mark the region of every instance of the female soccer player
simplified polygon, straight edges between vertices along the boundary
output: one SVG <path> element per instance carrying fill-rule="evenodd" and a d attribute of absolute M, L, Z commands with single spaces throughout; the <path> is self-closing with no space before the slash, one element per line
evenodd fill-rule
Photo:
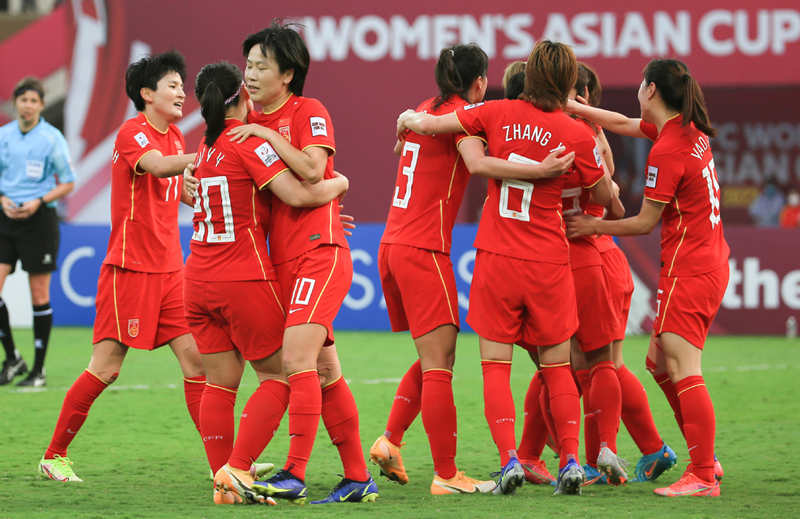
<path fill-rule="evenodd" d="M 45 477 L 60 481 L 81 481 L 71 468 L 71 462 L 66 456 L 68 446 L 82 426 L 94 401 L 117 377 L 129 348 L 150 350 L 169 343 L 183 371 L 186 403 L 194 423 L 199 428 L 199 405 L 206 381 L 198 350 L 185 321 L 182 289 L 183 261 L 177 219 L 179 202 L 182 196 L 180 173 L 195 160 L 195 154 L 184 154 L 184 136 L 175 124 L 183 115 L 185 67 L 183 57 L 175 51 L 143 58 L 131 64 L 126 71 L 126 91 L 140 114 L 124 123 L 118 132 L 113 155 L 111 177 L 111 236 L 98 281 L 92 355 L 88 367 L 67 392 L 52 439 L 39 465 L 39 471 Z"/>
<path fill-rule="evenodd" d="M 278 297 L 280 292 L 267 250 L 263 218 L 269 218 L 269 200 L 257 191 L 267 189 L 290 206 L 316 206 L 326 204 L 347 191 L 347 180 L 340 176 L 311 185 L 303 185 L 292 175 L 267 142 L 253 136 L 239 145 L 222 133 L 240 125 L 247 119 L 249 95 L 242 87 L 242 74 L 235 65 L 223 62 L 204 66 L 196 78 L 195 90 L 206 125 L 205 137 L 197 152 L 195 175 L 200 181 L 195 207 L 191 253 L 186 262 L 184 289 L 187 320 L 198 345 L 207 378 L 200 409 L 200 429 L 211 468 L 215 475 L 215 502 L 262 501 L 252 491 L 251 461 L 257 458 L 278 426 L 288 403 L 289 389 L 282 373 L 280 349 L 285 315 Z M 250 361 L 261 383 L 245 407 L 235 447 L 233 440 L 235 399 L 243 368 L 243 360 Z"/>
<path fill-rule="evenodd" d="M 423 422 L 430 444 L 435 473 L 430 488 L 431 494 L 438 495 L 492 491 L 496 486 L 494 481 L 478 481 L 457 470 L 455 462 L 457 421 L 452 389 L 452 373 L 458 329 L 460 325 L 455 277 L 449 255 L 452 231 L 470 175 L 456 147 L 466 135 L 461 133 L 424 136 L 410 133 L 399 143 L 400 157 L 394 194 L 378 256 L 382 286 L 393 331 L 411 330 L 419 358 L 403 377 L 392 405 L 385 432 L 374 443 L 370 451 L 370 458 L 381 467 L 381 473 L 403 485 L 409 481 L 400 456 L 403 435 L 421 409 Z M 416 109 L 435 115 L 450 113 L 460 107 L 482 101 L 486 90 L 488 59 L 481 47 L 471 44 L 454 46 L 441 50 L 435 73 L 439 95 L 422 102 Z M 498 173 L 507 175 L 524 174 L 531 178 L 550 173 L 557 174 L 567 168 L 572 156 L 562 159 L 549 158 L 542 166 L 523 166 L 495 159 Z"/>
<path fill-rule="evenodd" d="M 669 59 L 652 60 L 647 66 L 638 93 L 642 119 L 631 119 L 619 114 L 574 103 L 570 107 L 575 113 L 611 131 L 637 137 L 648 137 L 655 141 L 648 158 L 644 197 L 641 210 L 636 216 L 616 221 L 608 221 L 585 215 L 573 217 L 569 223 L 569 236 L 598 234 L 633 235 L 649 233 L 663 217 L 661 244 L 661 270 L 657 300 L 657 313 L 646 364 L 666 395 L 689 447 L 691 463 L 682 477 L 669 487 L 655 489 L 656 494 L 667 496 L 719 496 L 720 484 L 715 479 L 714 441 L 715 421 L 712 403 L 701 370 L 702 350 L 709 327 L 719 308 L 728 280 L 728 246 L 724 238 L 720 215 L 718 182 L 709 140 L 716 133 L 710 123 L 702 91 L 682 62 Z"/>
<path fill-rule="evenodd" d="M 352 263 L 336 200 L 317 208 L 294 208 L 278 200 L 273 200 L 269 229 L 270 252 L 282 292 L 281 301 L 287 313 L 283 338 L 283 365 L 290 385 L 289 408 L 290 449 L 284 469 L 265 482 L 256 482 L 254 488 L 269 495 L 293 500 L 306 499 L 305 474 L 321 415 L 332 442 L 337 446 L 344 468 L 344 477 L 323 502 L 368 501 L 377 498 L 377 487 L 368 472 L 361 445 L 355 401 L 342 373 L 334 342 L 332 323 L 349 289 L 352 278 Z M 262 106 L 262 113 L 251 113 L 248 119 L 252 124 L 232 129 L 228 133 L 242 140 L 252 134 L 266 139 L 285 164 L 300 178 L 312 183 L 333 177 L 334 131 L 330 116 L 320 101 L 302 96 L 309 60 L 308 50 L 299 34 L 290 27 L 274 25 L 247 37 L 243 45 L 243 53 L 247 60 L 245 75 L 246 86 L 254 102 Z"/>
<path fill-rule="evenodd" d="M 513 492 L 524 480 L 523 470 L 517 458 L 514 431 L 515 412 L 509 382 L 513 344 L 521 342 L 537 346 L 545 383 L 549 390 L 551 411 L 557 430 L 561 459 L 557 493 L 579 493 L 584 475 L 577 456 L 580 413 L 578 395 L 569 366 L 569 339 L 577 329 L 575 294 L 561 212 L 561 194 L 564 178 L 528 181 L 516 180 L 491 181 L 475 244 L 477 251 L 467 320 L 479 336 L 484 378 L 485 413 L 503 464 L 497 486 L 503 494 Z M 398 134 L 408 129 L 425 134 L 462 131 L 486 140 L 490 155 L 524 163 L 535 163 L 555 149 L 575 150 L 575 165 L 583 187 L 596 187 L 594 193 L 599 202 L 607 204 L 611 201 L 610 187 L 595 155 L 595 143 L 590 131 L 561 111 L 577 75 L 574 53 L 567 45 L 543 40 L 536 45 L 527 62 L 523 99 L 495 101 L 477 106 L 466 106 L 451 114 L 440 116 L 407 111 L 398 118 Z"/>

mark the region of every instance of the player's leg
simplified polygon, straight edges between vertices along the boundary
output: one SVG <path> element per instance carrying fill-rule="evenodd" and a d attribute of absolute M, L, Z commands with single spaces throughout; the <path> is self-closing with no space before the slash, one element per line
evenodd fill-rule
<path fill-rule="evenodd" d="M 8 308 L 1 296 L 0 299 L 0 341 L 5 352 L 5 357 L 0 374 L 0 385 L 8 384 L 15 377 L 26 372 L 28 368 L 22 357 L 16 349 L 11 329 Z M 0 253 L 0 292 L 1 294 L 7 276 L 13 271 L 13 265 L 9 262 L 13 259 L 5 256 L 11 252 L 11 244 L 6 241 L 3 236 L 0 236 L 0 247 L 5 251 Z M 16 262 L 16 258 L 12 261 Z"/>
<path fill-rule="evenodd" d="M 206 378 L 202 361 L 194 337 L 187 332 L 174 338 L 170 342 L 170 347 L 178 362 L 183 375 L 185 402 L 191 418 L 196 427 L 200 432 L 200 404 L 205 390 Z"/>
<path fill-rule="evenodd" d="M 68 390 L 63 403 L 51 441 L 39 465 L 40 473 L 46 477 L 61 481 L 81 481 L 71 469 L 71 463 L 67 457 L 67 448 L 79 431 L 86 419 L 92 404 L 102 391 L 117 378 L 128 348 L 118 342 L 106 339 L 95 344 L 88 367 L 78 378 Z"/>
<path fill-rule="evenodd" d="M 33 324 L 35 355 L 34 364 L 29 375 L 17 385 L 39 387 L 45 385 L 45 359 L 52 327 L 53 317 L 53 312 L 50 302 L 50 293 L 51 272 L 29 272 L 29 283 L 33 307 Z"/>
<path fill-rule="evenodd" d="M 229 459 L 234 443 L 234 409 L 238 388 L 243 371 L 244 362 L 238 350 L 231 350 L 200 355 L 203 369 L 206 375 L 206 380 L 199 407 L 199 429 L 212 473 L 216 473 Z"/>
<path fill-rule="evenodd" d="M 518 448 L 518 455 L 525 471 L 526 479 L 533 484 L 548 484 L 556 480 L 547 469 L 545 461 L 541 457 L 548 438 L 548 427 L 549 413 L 544 412 L 547 408 L 542 406 L 540 401 L 544 386 L 543 379 L 538 369 L 532 378 L 525 396 L 524 407 L 524 425 Z M 535 347 L 527 350 L 533 362 L 538 366 L 538 353 Z"/>

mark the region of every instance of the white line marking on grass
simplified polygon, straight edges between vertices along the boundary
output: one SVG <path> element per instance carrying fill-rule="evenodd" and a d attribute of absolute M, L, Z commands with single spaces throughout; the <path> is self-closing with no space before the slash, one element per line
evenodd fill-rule
<path fill-rule="evenodd" d="M 402 378 L 380 378 L 378 379 L 368 379 L 360 381 L 355 381 L 356 383 L 360 383 L 369 385 L 382 384 L 397 384 L 401 382 Z"/>

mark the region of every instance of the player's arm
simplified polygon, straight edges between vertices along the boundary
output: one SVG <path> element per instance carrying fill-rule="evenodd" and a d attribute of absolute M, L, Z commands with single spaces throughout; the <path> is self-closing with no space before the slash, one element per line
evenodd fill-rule
<path fill-rule="evenodd" d="M 455 112 L 443 115 L 436 116 L 423 112 L 417 112 L 409 109 L 399 115 L 397 122 L 397 132 L 398 138 L 402 139 L 403 133 L 407 130 L 423 135 L 463 132 L 464 131 Z"/>
<path fill-rule="evenodd" d="M 586 105 L 574 100 L 568 100 L 565 109 L 567 112 L 572 113 L 617 134 L 634 137 L 645 138 L 648 137 L 641 131 L 640 126 L 641 119 L 637 118 L 630 118 L 620 113 Z"/>
<path fill-rule="evenodd" d="M 175 176 L 183 173 L 184 168 L 195 161 L 196 155 L 195 153 L 179 155 L 172 155 L 164 156 L 159 150 L 150 150 L 140 157 L 136 166 L 136 171 L 141 174 L 148 173 L 158 178 L 163 178 Z"/>
<path fill-rule="evenodd" d="M 286 171 L 277 176 L 266 185 L 276 196 L 289 206 L 296 207 L 317 207 L 325 204 L 343 195 L 349 189 L 349 179 L 336 171 L 334 178 L 321 180 L 315 183 L 301 182 L 293 175 Z"/>
<path fill-rule="evenodd" d="M 496 179 L 521 179 L 528 180 L 550 178 L 556 177 L 571 168 L 575 155 L 574 151 L 560 156 L 564 148 L 554 149 L 540 164 L 524 164 L 485 155 L 483 141 L 477 137 L 468 137 L 461 140 L 458 145 L 458 149 L 470 174 L 474 174 Z"/>
<path fill-rule="evenodd" d="M 181 202 L 190 207 L 194 207 L 194 197 L 197 196 L 197 191 L 200 185 L 200 180 L 194 176 L 193 172 L 196 168 L 194 163 L 186 167 L 183 172 L 183 180 L 181 194 Z"/>
<path fill-rule="evenodd" d="M 612 151 L 602 128 L 598 128 L 598 131 L 596 135 L 596 140 L 600 149 L 604 164 L 610 175 L 613 176 L 615 171 L 615 165 Z"/>
<path fill-rule="evenodd" d="M 567 234 L 568 238 L 598 234 L 605 234 L 619 236 L 641 235 L 650 233 L 660 220 L 666 204 L 644 197 L 640 212 L 632 217 L 615 220 L 605 220 L 587 215 L 580 215 L 570 216 L 567 220 Z"/>

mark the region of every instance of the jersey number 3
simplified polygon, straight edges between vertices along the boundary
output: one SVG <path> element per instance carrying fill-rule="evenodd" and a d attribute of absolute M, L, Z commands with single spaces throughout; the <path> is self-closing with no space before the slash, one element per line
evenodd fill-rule
<path fill-rule="evenodd" d="M 212 243 L 226 243 L 235 241 L 233 215 L 227 177 L 223 176 L 201 178 L 198 196 L 195 197 L 194 213 L 205 213 L 205 218 L 196 221 L 196 227 L 191 240 Z M 216 232 L 215 226 L 212 222 L 212 209 L 217 209 L 221 208 L 224 232 Z M 221 204 L 212 208 L 210 204 L 209 191 L 213 187 L 218 187 L 219 191 Z"/>
<path fill-rule="evenodd" d="M 411 196 L 414 174 L 417 164 L 421 147 L 416 143 L 405 141 L 401 156 L 405 157 L 408 151 L 411 153 L 411 165 L 402 167 L 402 174 L 407 177 L 404 195 L 400 199 L 400 186 L 396 186 L 392 204 L 393 206 L 405 209 L 408 205 Z"/>

